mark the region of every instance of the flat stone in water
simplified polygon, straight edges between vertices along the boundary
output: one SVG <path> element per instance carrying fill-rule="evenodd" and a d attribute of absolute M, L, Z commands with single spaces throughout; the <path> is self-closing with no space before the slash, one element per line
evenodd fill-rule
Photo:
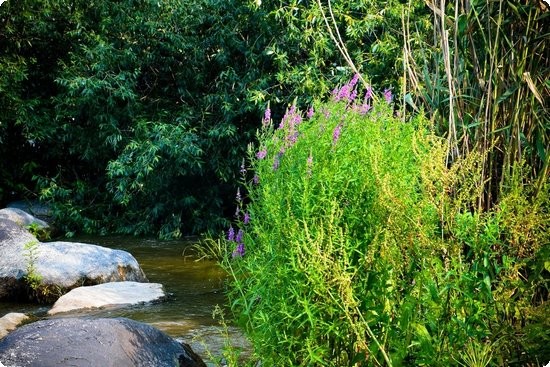
<path fill-rule="evenodd" d="M 144 283 L 129 281 L 114 282 L 91 286 L 78 287 L 72 290 L 58 299 L 48 313 L 50 315 L 84 309 L 105 307 L 108 306 L 123 306 L 158 301 L 164 299 L 166 295 L 161 284 L 155 283 Z"/>
<path fill-rule="evenodd" d="M 0 318 L 0 339 L 4 337 L 11 331 L 15 329 L 15 328 L 30 317 L 22 313 L 16 313 L 12 312 L 7 314 Z"/>

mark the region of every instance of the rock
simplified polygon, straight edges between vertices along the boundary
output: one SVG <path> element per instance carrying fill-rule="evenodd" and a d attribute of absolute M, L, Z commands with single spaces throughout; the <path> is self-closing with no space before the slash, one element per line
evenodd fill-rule
<path fill-rule="evenodd" d="M 21 327 L 12 332 L 0 341 L 0 361 L 9 366 L 46 367 L 63 367 L 67 366 L 84 367 L 100 366 L 105 367 L 206 367 L 203 361 L 188 347 L 177 342 L 161 331 L 149 325 L 124 318 L 57 318 L 39 321 Z"/>
<path fill-rule="evenodd" d="M 10 220 L 0 218 L 0 252 L 3 256 L 0 256 L 0 299 L 14 298 L 18 298 L 24 290 L 24 283 L 23 279 L 26 273 L 27 264 L 27 260 L 23 254 L 25 250 L 24 245 L 28 243 L 37 242 L 37 239 L 29 232 Z"/>
<path fill-rule="evenodd" d="M 0 340 L 7 335 L 7 334 L 29 318 L 28 316 L 22 313 L 9 313 L 0 318 Z"/>
<path fill-rule="evenodd" d="M 48 229 L 49 225 L 45 221 L 41 220 L 26 212 L 20 209 L 16 208 L 5 208 L 0 210 L 0 218 L 10 220 L 22 227 L 35 226 L 39 229 Z"/>
<path fill-rule="evenodd" d="M 164 299 L 166 295 L 161 284 L 155 283 L 144 283 L 124 281 L 75 288 L 58 299 L 48 314 L 53 315 L 58 313 L 90 308 L 98 308 L 108 306 L 115 306 L 134 305 L 142 303 L 152 302 Z"/>
<path fill-rule="evenodd" d="M 40 289 L 35 292 L 34 296 L 45 302 L 51 302 L 69 290 L 84 285 L 91 285 L 119 281 L 130 281 L 147 282 L 145 275 L 135 258 L 126 251 L 110 249 L 96 245 L 71 242 L 38 242 L 35 237 L 12 221 L 0 218 L 0 284 L 0 299 L 20 297 L 29 290 L 25 280 L 30 264 L 34 269 L 34 274 L 40 281 Z M 32 249 L 25 248 L 25 244 L 36 243 Z"/>
<path fill-rule="evenodd" d="M 65 288 L 70 289 L 83 285 L 91 285 L 119 281 L 130 281 L 147 282 L 145 275 L 135 258 L 129 253 L 125 251 L 107 248 L 96 245 L 72 242 L 47 242 L 39 245 L 36 267 L 37 271 L 43 278 L 43 283 L 52 284 Z"/>
<path fill-rule="evenodd" d="M 14 208 L 22 210 L 36 217 L 49 223 L 51 223 L 52 219 L 52 215 L 51 211 L 49 207 L 37 201 L 15 201 L 7 204 L 7 208 Z"/>

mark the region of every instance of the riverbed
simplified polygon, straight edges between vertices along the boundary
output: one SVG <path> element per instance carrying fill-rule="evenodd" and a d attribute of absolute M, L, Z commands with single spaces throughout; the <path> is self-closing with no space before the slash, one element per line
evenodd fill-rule
<path fill-rule="evenodd" d="M 165 332 L 175 338 L 187 342 L 206 361 L 211 360 L 210 355 L 219 357 L 226 342 L 231 341 L 233 346 L 246 348 L 246 342 L 237 328 L 232 326 L 225 328 L 220 326 L 220 317 L 213 318 L 214 310 L 218 307 L 224 309 L 226 302 L 224 291 L 225 273 L 214 260 L 200 259 L 193 246 L 197 242 L 196 238 L 182 240 L 166 241 L 120 236 L 87 236 L 69 239 L 71 241 L 95 244 L 115 249 L 127 250 L 137 259 L 150 282 L 162 284 L 169 296 L 165 302 L 135 306 L 128 308 L 94 310 L 78 313 L 72 313 L 68 316 L 89 315 L 105 317 L 125 317 L 150 324 Z M 50 306 L 19 303 L 0 303 L 0 316 L 9 312 L 22 312 L 38 318 L 45 318 Z"/>

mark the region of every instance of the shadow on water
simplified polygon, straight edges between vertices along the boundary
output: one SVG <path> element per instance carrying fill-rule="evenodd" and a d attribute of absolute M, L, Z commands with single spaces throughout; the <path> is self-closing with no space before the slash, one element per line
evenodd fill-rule
<path fill-rule="evenodd" d="M 220 355 L 225 341 L 219 326 L 219 320 L 213 319 L 213 311 L 217 305 L 223 306 L 227 303 L 222 287 L 227 274 L 213 260 L 198 260 L 191 247 L 197 240 L 189 240 L 163 241 L 120 236 L 86 236 L 72 239 L 70 241 L 89 243 L 127 251 L 135 257 L 141 266 L 150 282 L 162 284 L 169 295 L 167 301 L 124 308 L 111 308 L 91 310 L 78 313 L 62 314 L 61 316 L 91 315 L 101 317 L 126 317 L 152 325 L 165 332 L 174 338 L 181 339 L 188 343 L 206 360 L 206 348 L 215 355 Z M 44 317 L 49 307 L 26 304 L 14 304 L 0 303 L 0 315 L 10 312 L 22 312 L 40 317 Z M 229 332 L 232 342 L 241 345 L 247 344 L 236 328 L 230 327 Z"/>

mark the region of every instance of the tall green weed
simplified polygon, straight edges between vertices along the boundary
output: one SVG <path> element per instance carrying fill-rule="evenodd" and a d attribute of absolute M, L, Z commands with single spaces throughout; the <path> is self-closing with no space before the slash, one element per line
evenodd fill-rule
<path fill-rule="evenodd" d="M 446 166 L 447 143 L 433 134 L 427 121 L 420 114 L 406 122 L 394 113 L 391 92 L 385 91 L 384 98 L 376 98 L 370 89 L 359 98 L 355 79 L 334 91 L 331 102 L 316 104 L 304 115 L 292 105 L 280 122 L 274 125 L 267 110 L 257 147 L 249 146 L 249 164 L 241 167 L 243 186 L 237 194 L 237 227 L 229 229 L 227 239 L 219 243 L 226 248 L 221 264 L 234 276 L 230 286 L 230 302 L 238 321 L 245 329 L 264 365 L 298 366 L 463 365 L 517 363 L 549 357 L 542 344 L 548 337 L 542 316 L 547 308 L 547 262 L 540 262 L 541 251 L 549 251 L 543 234 L 548 221 L 547 202 L 540 198 L 530 208 L 534 237 L 530 251 L 522 252 L 512 246 L 514 221 L 511 215 L 520 208 L 517 197 L 511 194 L 508 205 L 485 215 L 469 210 L 470 193 L 477 191 L 475 159 L 458 162 L 451 168 Z M 530 335 L 521 334 L 521 326 L 531 327 Z"/>

